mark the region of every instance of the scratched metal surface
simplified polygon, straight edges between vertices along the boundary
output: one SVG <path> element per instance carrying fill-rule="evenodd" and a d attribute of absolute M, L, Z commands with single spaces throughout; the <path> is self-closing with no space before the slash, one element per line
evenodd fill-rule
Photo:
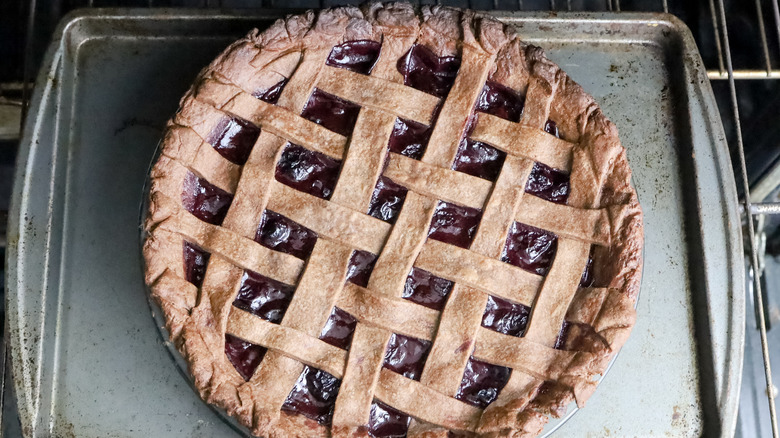
<path fill-rule="evenodd" d="M 196 11 L 90 10 L 66 16 L 47 55 L 22 141 L 9 223 L 7 302 L 14 381 L 25 436 L 234 436 L 241 435 L 201 401 L 168 353 L 147 305 L 139 253 L 138 211 L 146 172 L 165 123 L 196 73 L 231 41 L 253 27 L 266 27 L 275 13 L 210 14 Z M 733 177 L 717 109 L 694 42 L 684 25 L 672 16 L 648 14 L 503 14 L 499 17 L 515 24 L 523 38 L 546 48 L 548 55 L 597 99 L 606 115 L 617 124 L 634 172 L 634 182 L 645 212 L 645 266 L 635 331 L 585 409 L 565 421 L 555 420 L 546 431 L 558 436 L 732 436 L 734 430 L 744 342 L 744 288 L 739 221 Z"/>

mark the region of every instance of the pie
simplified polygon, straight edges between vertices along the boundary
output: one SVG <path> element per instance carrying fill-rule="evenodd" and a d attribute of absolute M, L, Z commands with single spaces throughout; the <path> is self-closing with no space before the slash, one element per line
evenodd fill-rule
<path fill-rule="evenodd" d="M 581 407 L 596 388 L 597 379 L 628 337 L 634 322 L 642 263 L 643 221 L 625 152 L 614 127 L 589 95 L 536 47 L 522 42 L 510 27 L 469 10 L 377 3 L 291 15 L 232 44 L 199 75 L 170 123 L 150 177 L 149 205 L 144 225 L 145 281 L 163 312 L 170 338 L 186 360 L 200 397 L 224 410 L 260 437 L 361 437 L 536 436 L 551 416 L 560 417 L 573 401 Z"/>

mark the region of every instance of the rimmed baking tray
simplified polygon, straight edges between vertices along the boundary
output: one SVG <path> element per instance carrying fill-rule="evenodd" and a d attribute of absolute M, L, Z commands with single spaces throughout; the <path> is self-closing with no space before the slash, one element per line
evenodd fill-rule
<path fill-rule="evenodd" d="M 9 225 L 7 313 L 14 381 L 25 436 L 237 436 L 235 432 L 189 388 L 172 361 L 149 314 L 139 255 L 137 214 L 146 171 L 165 124 L 195 74 L 229 43 L 253 27 L 264 28 L 281 13 L 273 11 L 233 14 L 175 10 L 87 10 L 68 15 L 60 26 L 39 77 L 21 147 Z M 592 95 L 621 132 L 645 215 L 645 266 L 637 325 L 615 364 L 583 411 L 563 424 L 555 436 L 732 436 L 735 425 L 744 341 L 744 276 L 736 192 L 725 140 L 712 93 L 692 37 L 686 27 L 670 14 L 496 14 L 516 26 L 524 39 L 538 45 Z"/>

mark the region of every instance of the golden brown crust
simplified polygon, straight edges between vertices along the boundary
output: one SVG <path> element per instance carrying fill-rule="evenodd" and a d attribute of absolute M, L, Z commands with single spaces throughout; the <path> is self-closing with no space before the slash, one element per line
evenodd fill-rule
<path fill-rule="evenodd" d="M 449 428 L 482 436 L 536 436 L 550 416 L 560 416 L 573 399 L 581 407 L 595 388 L 593 377 L 603 371 L 629 335 L 636 318 L 634 307 L 641 277 L 643 236 L 642 213 L 630 182 L 631 172 L 615 128 L 589 96 L 537 48 L 521 42 L 510 28 L 473 12 L 447 8 L 374 3 L 285 17 L 263 32 L 254 31 L 225 50 L 201 74 L 181 102 L 181 110 L 169 124 L 160 158 L 151 173 L 150 205 L 145 226 L 146 283 L 163 310 L 171 339 L 188 362 L 194 382 L 203 399 L 224 409 L 258 435 L 271 437 L 366 436 L 366 410 L 374 397 L 412 416 L 408 437 L 445 437 Z M 382 170 L 387 136 L 397 115 L 425 122 L 438 101 L 406 86 L 394 63 L 417 41 L 441 56 L 461 56 L 463 66 L 445 103 L 422 161 L 392 155 L 387 169 Z M 526 95 L 526 112 L 518 124 L 481 113 L 472 136 L 510 154 L 495 185 L 449 169 L 475 102 L 486 80 L 495 81 Z M 273 180 L 274 166 L 287 139 L 343 161 L 342 176 L 330 202 L 303 194 Z M 559 249 L 567 255 L 556 260 L 548 280 L 496 260 L 513 219 L 559 233 Z M 345 378 L 331 429 L 302 416 L 279 410 L 304 363 Z M 278 326 L 231 307 L 244 268 L 298 287 L 284 320 Z M 264 247 L 251 240 L 266 206 L 321 234 L 309 263 Z M 483 209 L 485 216 L 470 251 L 425 238 L 436 198 Z M 515 368 L 497 400 L 483 411 L 452 397 L 472 346 L 474 357 Z M 316 84 L 365 105 L 352 138 L 346 138 L 298 116 Z M 203 223 L 178 205 L 188 171 L 236 196 L 221 227 Z M 442 314 L 422 307 L 397 315 L 412 304 L 399 299 L 407 271 L 414 265 L 459 282 Z M 208 144 L 210 132 L 219 121 L 233 114 L 261 126 L 262 132 L 246 164 L 240 166 L 223 159 Z M 381 367 L 384 348 L 391 331 L 435 341 L 420 383 Z M 527 337 L 511 338 L 478 326 L 486 292 L 528 305 L 536 302 Z M 534 159 L 570 172 L 571 190 L 567 206 L 558 206 L 522 193 Z M 383 43 L 381 55 L 370 77 L 324 66 L 330 49 L 341 42 L 368 39 Z M 382 173 L 411 188 L 395 228 L 362 212 L 377 178 Z M 224 354 L 225 332 L 270 348 L 248 383 L 235 370 Z M 318 340 L 319 331 L 335 303 L 360 320 L 350 353 Z M 342 283 L 352 249 L 368 250 L 380 256 L 367 288 Z M 213 254 L 200 289 L 183 279 L 182 247 L 187 240 Z M 595 243 L 595 263 L 605 267 L 595 280 L 606 288 L 578 289 L 578 275 L 591 243 Z M 573 324 L 564 351 L 551 349 L 555 332 L 564 319 Z M 276 106 L 255 98 L 283 79 L 289 80 Z M 541 130 L 548 119 L 556 120 L 561 140 Z M 517 357 L 517 350 L 536 352 Z M 393 93 L 385 104 L 382 93 Z M 396 312 L 384 321 L 380 315 Z"/>

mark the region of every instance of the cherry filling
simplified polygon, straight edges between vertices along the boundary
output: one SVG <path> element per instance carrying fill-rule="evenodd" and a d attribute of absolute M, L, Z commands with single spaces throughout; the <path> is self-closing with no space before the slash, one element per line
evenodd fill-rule
<path fill-rule="evenodd" d="M 282 407 L 283 410 L 299 413 L 322 424 L 330 424 L 336 399 L 341 381 L 327 372 L 309 366 L 305 366 L 303 371 L 288 396 Z"/>
<path fill-rule="evenodd" d="M 568 198 L 570 189 L 569 176 L 566 174 L 556 170 L 539 162 L 535 162 L 526 184 L 525 191 L 548 201 L 561 204 L 565 204 Z"/>
<path fill-rule="evenodd" d="M 206 180 L 198 177 L 191 172 L 188 172 L 184 180 L 182 195 L 182 204 L 185 209 L 201 220 L 208 223 L 217 225 L 221 224 L 233 199 L 233 195 L 213 185 Z"/>
<path fill-rule="evenodd" d="M 247 311 L 263 319 L 273 323 L 277 323 L 281 322 L 283 316 L 292 298 L 295 287 L 271 279 L 251 271 L 245 271 L 239 289 L 239 291 L 233 303 L 234 306 Z"/>
<path fill-rule="evenodd" d="M 491 81 L 487 81 L 477 101 L 475 111 L 487 113 L 514 122 L 519 122 L 523 112 L 525 98 L 514 90 L 501 84 Z"/>
<path fill-rule="evenodd" d="M 371 407 L 368 427 L 369 431 L 374 437 L 393 438 L 401 438 L 406 437 L 410 417 L 395 409 L 377 400 L 375 400 Z"/>
<path fill-rule="evenodd" d="M 418 160 L 422 157 L 433 129 L 428 126 L 409 120 L 400 118 L 396 118 L 393 130 L 388 143 L 388 147 L 389 151 L 397 153 Z"/>
<path fill-rule="evenodd" d="M 311 121 L 321 125 L 328 129 L 344 136 L 350 135 L 354 126 L 361 106 L 317 89 L 315 89 L 309 99 L 305 106 L 301 116 Z"/>
<path fill-rule="evenodd" d="M 518 337 L 523 335 L 527 325 L 530 312 L 530 308 L 524 305 L 518 303 L 514 303 L 494 296 L 489 296 L 481 325 L 501 333 Z"/>
<path fill-rule="evenodd" d="M 416 44 L 397 62 L 397 69 L 404 77 L 404 84 L 441 98 L 446 97 L 454 82 L 460 66 L 460 58 L 449 56 L 439 57 L 432 51 L 424 46 Z"/>
<path fill-rule="evenodd" d="M 506 153 L 484 143 L 466 138 L 460 144 L 452 169 L 466 173 L 473 176 L 493 181 L 497 179 L 505 160 Z"/>
<path fill-rule="evenodd" d="M 341 162 L 326 155 L 294 144 L 288 144 L 283 151 L 275 172 L 275 178 L 281 182 L 300 191 L 325 199 L 329 199 L 335 187 L 338 178 Z"/>
<path fill-rule="evenodd" d="M 230 161 L 236 164 L 242 165 L 246 162 L 253 147 L 260 133 L 260 128 L 257 127 L 242 119 L 231 117 L 223 117 L 210 134 L 208 141 L 218 153 Z"/>
<path fill-rule="evenodd" d="M 553 261 L 557 247 L 557 236 L 550 232 L 517 222 L 514 222 L 507 237 L 506 244 L 502 252 L 501 260 L 528 271 L 542 275 L 546 275 Z"/>
<path fill-rule="evenodd" d="M 435 210 L 431 223 L 428 236 L 437 240 L 464 248 L 468 248 L 473 239 L 480 221 L 482 213 L 480 210 L 449 203 L 444 201 L 439 201 Z"/>
<path fill-rule="evenodd" d="M 209 253 L 192 243 L 184 241 L 183 246 L 183 255 L 185 279 L 197 287 L 201 287 L 210 255 Z"/>
<path fill-rule="evenodd" d="M 269 248 L 282 252 L 290 254 L 301 259 L 305 259 L 310 255 L 317 240 L 317 234 L 313 231 L 279 214 L 266 209 L 255 237 L 255 241 Z"/>
<path fill-rule="evenodd" d="M 407 192 L 406 188 L 393 182 L 393 181 L 381 175 L 375 187 L 369 207 L 368 214 L 374 217 L 390 223 L 395 223 L 398 215 L 404 203 Z"/>
<path fill-rule="evenodd" d="M 429 272 L 413 266 L 406 280 L 402 297 L 408 300 L 435 310 L 442 310 L 447 298 L 453 287 L 454 283 L 443 278 L 437 277 Z"/>
<path fill-rule="evenodd" d="M 259 90 L 254 93 L 253 92 L 253 96 L 268 103 L 276 104 L 282 92 L 289 79 L 285 78 L 266 90 Z"/>
<path fill-rule="evenodd" d="M 368 283 L 370 275 L 377 259 L 377 256 L 369 252 L 360 250 L 355 250 L 352 255 L 349 261 L 346 279 L 347 282 L 351 282 L 359 286 L 366 287 Z"/>
<path fill-rule="evenodd" d="M 348 350 L 350 345 L 357 321 L 353 316 L 337 307 L 334 307 L 320 335 L 320 339 L 336 347 Z"/>
<path fill-rule="evenodd" d="M 262 360 L 266 351 L 264 347 L 247 342 L 239 338 L 226 334 L 225 337 L 225 352 L 229 360 L 237 371 L 245 381 L 249 381 Z"/>
<path fill-rule="evenodd" d="M 475 359 L 471 357 L 468 362 L 462 378 L 461 384 L 456 394 L 456 398 L 470 404 L 481 408 L 485 408 L 496 399 L 500 391 L 506 384 L 509 378 L 511 371 L 509 368 L 497 365 L 489 364 Z"/>
<path fill-rule="evenodd" d="M 357 73 L 366 74 L 370 73 L 379 56 L 381 48 L 381 43 L 369 40 L 357 40 L 355 41 L 349 41 L 333 47 L 326 61 L 327 65 L 346 69 Z"/>
<path fill-rule="evenodd" d="M 384 367 L 403 375 L 408 378 L 415 380 L 419 380 L 427 357 L 431 346 L 431 342 L 394 333 L 391 336 L 386 349 Z"/>

